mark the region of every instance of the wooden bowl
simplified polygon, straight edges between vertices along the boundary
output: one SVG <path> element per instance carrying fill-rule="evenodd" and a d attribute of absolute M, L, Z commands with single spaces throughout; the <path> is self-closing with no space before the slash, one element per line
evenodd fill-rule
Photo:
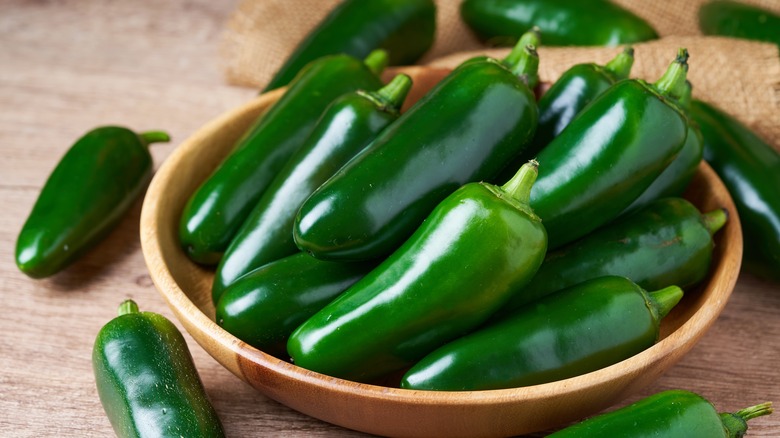
<path fill-rule="evenodd" d="M 556 382 L 523 388 L 466 392 L 440 392 L 407 390 L 356 383 L 311 372 L 266 354 L 232 336 L 215 323 L 210 288 L 214 272 L 191 263 L 177 242 L 177 226 L 182 209 L 190 195 L 226 155 L 232 145 L 258 115 L 276 101 L 283 91 L 278 90 L 261 96 L 205 125 L 176 149 L 156 174 L 146 194 L 141 219 L 141 237 L 144 256 L 154 283 L 184 327 L 203 348 L 230 371 L 267 396 L 303 413 L 337 425 L 379 435 L 428 437 L 432 436 L 465 437 L 515 435 L 548 429 L 591 415 L 650 384 L 688 352 L 718 317 L 735 285 L 741 264 L 742 236 L 736 210 L 726 188 L 708 165 L 702 164 L 686 196 L 704 212 L 725 206 L 731 215 L 728 224 L 715 235 L 716 245 L 711 273 L 699 288 L 690 292 L 663 322 L 661 340 L 653 347 L 615 365 L 583 375 Z M 409 105 L 446 74 L 446 70 L 409 68 L 404 70 L 416 81 L 409 99 Z"/>

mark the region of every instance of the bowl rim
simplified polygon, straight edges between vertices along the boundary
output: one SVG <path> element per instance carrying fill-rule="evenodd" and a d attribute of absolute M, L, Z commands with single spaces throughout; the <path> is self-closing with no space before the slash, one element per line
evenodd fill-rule
<path fill-rule="evenodd" d="M 729 220 L 719 239 L 724 243 L 722 263 L 731 258 L 737 266 L 732 269 L 711 269 L 701 288 L 707 288 L 719 283 L 720 299 L 699 308 L 674 331 L 646 350 L 613 365 L 581 375 L 548 383 L 515 388 L 471 391 L 438 391 L 414 390 L 360 383 L 316 373 L 269 355 L 245 343 L 223 329 L 200 310 L 180 287 L 166 262 L 158 235 L 160 230 L 157 218 L 162 207 L 156 202 L 156 196 L 173 178 L 175 165 L 183 157 L 197 149 L 197 139 L 215 134 L 218 129 L 241 113 L 259 110 L 285 89 L 280 89 L 274 92 L 260 95 L 248 102 L 224 113 L 205 124 L 178 146 L 160 167 L 152 180 L 143 203 L 140 222 L 142 249 L 146 264 L 154 284 L 175 315 L 188 331 L 196 330 L 216 340 L 219 345 L 247 361 L 290 379 L 325 390 L 347 395 L 415 405 L 490 405 L 538 400 L 557 394 L 576 393 L 608 383 L 617 374 L 637 375 L 658 359 L 679 354 L 680 358 L 702 337 L 721 312 L 736 284 L 740 268 L 742 251 L 742 234 L 735 206 L 727 191 L 722 207 L 729 211 Z M 704 176 L 725 191 L 725 186 L 708 164 L 703 161 L 697 170 L 697 176 Z M 216 356 L 193 335 L 202 348 L 242 380 L 247 380 L 228 364 L 236 359 Z"/>

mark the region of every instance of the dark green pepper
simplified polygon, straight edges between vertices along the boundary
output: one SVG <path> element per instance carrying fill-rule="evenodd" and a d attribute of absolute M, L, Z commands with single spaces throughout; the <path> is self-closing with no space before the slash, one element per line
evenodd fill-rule
<path fill-rule="evenodd" d="M 184 338 L 173 323 L 161 315 L 149 312 L 139 312 L 136 303 L 129 299 L 119 306 L 118 316 L 101 328 L 94 345 L 92 359 L 97 389 L 102 405 L 118 437 L 184 437 L 193 438 L 224 437 L 222 425 L 206 394 Z"/>
<path fill-rule="evenodd" d="M 694 100 L 691 109 L 691 116 L 698 124 L 704 137 L 704 158 L 721 178 L 728 189 L 734 201 L 741 221 L 744 240 L 744 266 L 753 273 L 765 278 L 780 281 L 780 169 L 780 154 L 747 127 L 722 111 L 704 102 Z"/>
<path fill-rule="evenodd" d="M 610 437 L 643 438 L 659 437 L 670 438 L 742 438 L 748 429 L 747 421 L 757 417 L 772 414 L 771 401 L 744 409 L 734 413 L 719 413 L 711 403 L 702 397 L 692 392 L 680 390 L 669 390 L 650 396 L 623 408 L 594 417 L 552 434 L 547 438 L 595 438 Z"/>
<path fill-rule="evenodd" d="M 687 118 L 675 101 L 682 95 L 685 87 L 688 51 L 681 48 L 677 57 L 663 76 L 653 85 L 638 79 L 629 79 L 618 82 L 594 100 L 549 144 L 537 156 L 541 164 L 539 178 L 532 191 L 531 200 L 534 209 L 544 222 L 549 235 L 549 245 L 552 250 L 583 236 L 614 219 L 642 194 L 680 152 L 687 137 Z"/>
<path fill-rule="evenodd" d="M 294 227 L 295 241 L 299 248 L 323 259 L 366 260 L 385 256 L 394 250 L 411 234 L 438 203 L 465 183 L 493 178 L 532 138 L 537 123 L 537 109 L 534 96 L 526 81 L 530 81 L 532 87 L 537 81 L 538 56 L 532 46 L 523 43 L 536 41 L 536 34 L 530 33 L 503 62 L 483 56 L 466 61 L 440 82 L 369 145 L 366 150 L 342 168 L 307 200 L 300 209 Z"/>
<path fill-rule="evenodd" d="M 436 28 L 436 6 L 432 0 L 345 0 L 334 9 L 306 36 L 276 73 L 264 91 L 268 91 L 286 85 L 308 63 L 322 56 L 342 53 L 359 58 L 367 56 L 373 49 L 383 49 L 388 52 L 390 65 L 412 65 L 433 45 Z"/>
<path fill-rule="evenodd" d="M 537 128 L 532 142 L 522 152 L 501 174 L 495 181 L 507 181 L 513 174 L 525 161 L 535 158 L 540 151 L 556 137 L 587 104 L 607 90 L 611 86 L 618 81 L 628 77 L 634 60 L 633 48 L 628 47 L 604 66 L 593 63 L 577 64 L 565 71 L 542 96 L 538 102 L 539 115 Z"/>
<path fill-rule="evenodd" d="M 546 248 L 546 234 L 544 228 L 527 203 L 531 186 L 537 174 L 536 162 L 522 166 L 516 176 L 501 187 L 485 183 L 468 183 L 440 203 L 411 237 L 382 263 L 323 309 L 302 324 L 288 340 L 288 352 L 296 365 L 328 375 L 359 381 L 368 381 L 412 364 L 437 347 L 476 328 L 505 302 L 512 290 L 520 288 L 532 278 L 543 258 Z"/>
<path fill-rule="evenodd" d="M 305 253 L 299 253 L 267 264 L 243 276 L 225 290 L 216 306 L 216 322 L 226 330 L 243 341 L 267 353 L 286 359 L 286 341 L 296 328 L 361 278 L 373 267 L 374 263 L 345 263 L 325 261 L 314 258 Z"/>
<path fill-rule="evenodd" d="M 685 143 L 679 154 L 642 194 L 625 211 L 632 211 L 659 198 L 681 196 L 693 178 L 703 158 L 704 142 L 702 135 L 697 123 L 688 117 L 688 129 Z M 687 113 L 690 107 L 692 89 L 690 82 L 686 81 L 685 91 L 679 102 L 681 106 Z"/>
<path fill-rule="evenodd" d="M 539 26 L 545 37 L 545 45 L 555 46 L 578 45 L 592 45 L 611 46 L 657 39 L 657 33 L 646 21 L 627 10 L 608 1 L 599 0 L 466 0 L 461 3 L 461 16 L 468 26 L 476 32 L 478 36 L 495 44 L 511 43 L 534 25 Z"/>
<path fill-rule="evenodd" d="M 346 55 L 327 56 L 314 61 L 301 71 L 280 99 L 259 117 L 237 143 L 230 154 L 190 198 L 183 211 L 179 229 L 180 243 L 190 258 L 195 262 L 208 265 L 216 264 L 264 191 L 293 154 L 301 147 L 326 107 L 339 96 L 359 89 L 375 90 L 383 86 L 377 75 L 385 65 L 387 57 L 385 52 L 373 52 L 364 62 Z"/>
<path fill-rule="evenodd" d="M 386 86 L 377 92 L 358 91 L 344 95 L 336 100 L 327 108 L 303 146 L 292 157 L 272 181 L 230 244 L 217 268 L 212 289 L 212 296 L 215 304 L 225 288 L 246 273 L 267 263 L 299 252 L 293 238 L 293 225 L 296 213 L 308 196 L 374 139 L 381 131 L 398 118 L 400 108 L 411 86 L 411 79 L 405 75 L 399 75 Z"/>
<path fill-rule="evenodd" d="M 450 343 L 429 354 L 408 370 L 401 380 L 401 387 L 407 389 L 465 391 L 499 389 L 535 385 L 577 376 L 609 366 L 643 351 L 658 340 L 660 321 L 682 299 L 683 291 L 675 286 L 649 293 L 624 277 L 611 276 L 593 279 L 556 293 L 526 307 L 499 323 L 485 327 Z"/>
<path fill-rule="evenodd" d="M 780 16 L 769 11 L 756 6 L 734 1 L 722 0 L 714 0 L 701 5 L 698 15 L 700 29 L 704 35 L 716 35 L 770 42 L 780 46 Z"/>
<path fill-rule="evenodd" d="M 658 200 L 595 231 L 587 236 L 560 249 L 548 253 L 544 262 L 530 283 L 514 295 L 494 318 L 509 314 L 526 304 L 555 292 L 593 278 L 610 275 L 627 277 L 646 290 L 657 290 L 674 284 L 685 289 L 698 283 L 708 274 L 714 245 L 712 235 L 726 224 L 727 214 L 725 210 L 717 209 L 702 215 L 696 207 L 686 200 L 679 198 L 667 198 Z"/>
<path fill-rule="evenodd" d="M 49 177 L 19 235 L 16 245 L 16 264 L 21 271 L 33 278 L 44 278 L 57 273 L 72 263 L 87 250 L 97 243 L 114 228 L 144 190 L 152 175 L 152 158 L 147 147 L 149 143 L 169 141 L 168 134 L 161 132 L 149 132 L 138 134 L 126 128 L 113 126 L 95 128 L 83 136 L 68 150 Z"/>

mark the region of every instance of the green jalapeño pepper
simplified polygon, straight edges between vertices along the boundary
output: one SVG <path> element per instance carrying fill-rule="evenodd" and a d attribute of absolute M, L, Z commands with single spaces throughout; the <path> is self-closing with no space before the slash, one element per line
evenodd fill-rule
<path fill-rule="evenodd" d="M 537 174 L 536 162 L 522 166 L 516 176 L 501 187 L 485 183 L 468 183 L 440 203 L 411 237 L 382 263 L 332 302 L 301 325 L 288 340 L 288 352 L 296 365 L 324 374 L 359 381 L 368 381 L 410 365 L 437 347 L 476 328 L 505 302 L 511 292 L 527 283 L 537 270 L 546 250 L 546 231 L 527 203 L 531 186 Z"/>
<path fill-rule="evenodd" d="M 373 267 L 375 263 L 343 263 L 318 260 L 305 253 L 299 253 L 267 264 L 247 274 L 225 289 L 216 306 L 216 322 L 226 330 L 243 341 L 267 353 L 286 359 L 286 342 L 292 332 L 307 319 L 323 308 L 345 290 L 361 278 Z"/>
<path fill-rule="evenodd" d="M 694 176 L 703 157 L 704 147 L 704 141 L 697 123 L 688 117 L 688 128 L 686 140 L 678 156 L 669 165 L 637 199 L 625 211 L 631 211 L 660 198 L 681 196 Z M 686 81 L 685 91 L 679 101 L 680 105 L 687 113 L 690 109 L 692 88 L 690 82 Z"/>
<path fill-rule="evenodd" d="M 566 71 L 560 77 L 542 96 L 538 102 L 539 117 L 538 124 L 533 140 L 512 163 L 506 168 L 497 181 L 506 181 L 524 162 L 536 157 L 538 153 L 558 135 L 584 107 L 618 81 L 628 77 L 634 60 L 632 47 L 628 47 L 604 66 L 593 63 L 577 64 Z"/>
<path fill-rule="evenodd" d="M 553 46 L 580 45 L 591 45 L 610 46 L 657 39 L 657 33 L 646 21 L 627 10 L 608 1 L 597 0 L 466 0 L 461 3 L 461 17 L 480 37 L 494 44 L 510 43 L 534 25 L 539 26 L 545 36 L 545 44 Z"/>
<path fill-rule="evenodd" d="M 308 196 L 376 137 L 381 131 L 398 118 L 400 108 L 411 86 L 411 79 L 405 75 L 399 75 L 386 86 L 377 92 L 358 91 L 346 94 L 334 101 L 324 112 L 310 136 L 269 185 L 227 249 L 217 268 L 212 289 L 213 300 L 215 304 L 224 288 L 246 273 L 267 263 L 299 252 L 293 238 L 293 225 L 296 213 Z"/>
<path fill-rule="evenodd" d="M 382 257 L 392 252 L 414 231 L 437 204 L 465 183 L 493 178 L 532 138 L 537 122 L 537 107 L 531 89 L 537 81 L 538 56 L 532 46 L 523 43 L 537 40 L 536 33 L 529 33 L 503 62 L 485 57 L 470 59 L 458 67 L 382 133 L 360 154 L 343 167 L 316 191 L 302 206 L 296 218 L 294 229 L 295 241 L 299 248 L 323 259 L 364 260 Z"/>
<path fill-rule="evenodd" d="M 614 219 L 642 194 L 680 152 L 687 137 L 687 118 L 675 101 L 685 90 L 688 52 L 681 48 L 677 57 L 663 76 L 653 85 L 638 79 L 623 80 L 617 83 L 593 101 L 549 144 L 537 156 L 542 165 L 538 180 L 532 192 L 531 203 L 544 222 L 549 235 L 549 248 L 556 248 L 583 236 Z"/>
<path fill-rule="evenodd" d="M 675 286 L 648 293 L 625 277 L 599 277 L 571 287 L 530 305 L 503 321 L 483 328 L 443 346 L 425 357 L 411 368 L 402 378 L 401 387 L 408 389 L 441 390 L 486 390 L 527 386 L 565 379 L 600 369 L 628 358 L 652 346 L 658 340 L 660 321 L 682 299 L 683 291 Z"/>
<path fill-rule="evenodd" d="M 301 147 L 327 106 L 340 95 L 360 89 L 375 90 L 383 85 L 377 75 L 385 65 L 388 56 L 383 52 L 373 52 L 364 62 L 346 55 L 327 56 L 314 61 L 298 74 L 282 97 L 270 108 L 262 114 L 239 140 L 230 154 L 190 198 L 183 211 L 179 231 L 180 243 L 190 258 L 197 263 L 212 265 L 218 262 L 231 240 L 273 179 L 297 149 Z"/>
<path fill-rule="evenodd" d="M 148 312 L 139 312 L 135 302 L 128 300 L 120 305 L 118 315 L 101 329 L 94 344 L 92 359 L 95 378 L 100 400 L 116 434 L 120 437 L 180 437 L 207 438 L 224 436 L 221 423 L 205 392 L 184 338 L 173 323 L 159 314 Z"/>
<path fill-rule="evenodd" d="M 728 189 L 735 203 L 743 227 L 745 256 L 744 265 L 750 271 L 759 276 L 776 281 L 780 281 L 780 177 L 780 154 L 747 127 L 715 107 L 694 99 L 691 110 L 691 116 L 699 124 L 704 140 L 704 158 L 721 178 Z"/>
<path fill-rule="evenodd" d="M 421 57 L 433 44 L 436 25 L 436 6 L 432 0 L 344 0 L 325 17 L 300 43 L 271 80 L 264 91 L 268 91 L 288 84 L 306 64 L 322 56 L 342 53 L 359 58 L 367 56 L 373 49 L 383 49 L 388 52 L 390 65 L 411 65 Z"/>
<path fill-rule="evenodd" d="M 161 132 L 149 132 L 138 134 L 126 128 L 113 126 L 104 126 L 92 130 L 76 141 L 59 162 L 42 189 L 37 200 L 18 237 L 16 245 L 16 264 L 21 271 L 32 278 L 44 278 L 57 273 L 72 263 L 87 250 L 96 244 L 115 227 L 145 188 L 152 174 L 152 157 L 148 149 L 149 143 L 169 141 L 168 134 Z"/>
<path fill-rule="evenodd" d="M 643 438 L 659 437 L 670 438 L 743 438 L 748 428 L 747 421 L 760 416 L 771 414 L 773 410 L 769 402 L 743 409 L 735 413 L 719 413 L 709 401 L 694 393 L 682 390 L 670 390 L 655 394 L 623 408 L 594 417 L 552 434 L 547 438 L 595 438 L 610 437 Z"/>
<path fill-rule="evenodd" d="M 762 8 L 740 2 L 724 0 L 714 0 L 701 5 L 698 15 L 700 29 L 704 35 L 718 35 L 776 43 L 780 47 L 780 16 Z"/>
<path fill-rule="evenodd" d="M 596 277 L 611 275 L 627 277 L 646 290 L 656 290 L 672 285 L 687 288 L 700 282 L 709 272 L 714 244 L 711 236 L 727 222 L 726 210 L 719 209 L 703 214 L 689 202 L 681 198 L 666 198 L 658 200 L 599 229 L 579 240 L 559 249 L 548 253 L 544 262 L 530 283 L 513 295 L 509 302 L 495 315 L 494 320 L 512 312 L 526 304 L 557 291 Z"/>

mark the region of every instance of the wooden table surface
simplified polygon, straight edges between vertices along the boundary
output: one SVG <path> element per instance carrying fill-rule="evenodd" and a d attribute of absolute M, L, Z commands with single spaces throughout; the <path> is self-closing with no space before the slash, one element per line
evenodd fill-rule
<path fill-rule="evenodd" d="M 226 21 L 237 1 L 162 1 L 148 0 L 128 2 L 3 0 L 0 4 L 0 195 L 0 301 L 0 435 L 29 437 L 112 436 L 111 428 L 98 399 L 91 367 L 91 348 L 99 328 L 114 316 L 119 302 L 132 297 L 145 310 L 158 312 L 177 322 L 151 282 L 139 247 L 140 200 L 109 238 L 68 270 L 46 280 L 31 280 L 18 271 L 12 259 L 17 235 L 48 175 L 73 141 L 96 125 L 121 124 L 138 130 L 167 129 L 174 141 L 151 146 L 158 167 L 178 144 L 208 120 L 254 97 L 256 90 L 227 86 L 220 70 L 219 46 Z M 625 402 L 665 389 L 678 388 L 693 390 L 710 399 L 721 410 L 734 410 L 768 400 L 780 401 L 779 367 L 780 359 L 780 287 L 743 274 L 722 316 L 698 345 L 679 363 L 653 385 Z M 185 334 L 206 389 L 223 421 L 228 436 L 363 436 L 306 416 L 262 396 L 219 365 Z M 749 436 L 780 436 L 780 414 L 752 420 Z"/>

